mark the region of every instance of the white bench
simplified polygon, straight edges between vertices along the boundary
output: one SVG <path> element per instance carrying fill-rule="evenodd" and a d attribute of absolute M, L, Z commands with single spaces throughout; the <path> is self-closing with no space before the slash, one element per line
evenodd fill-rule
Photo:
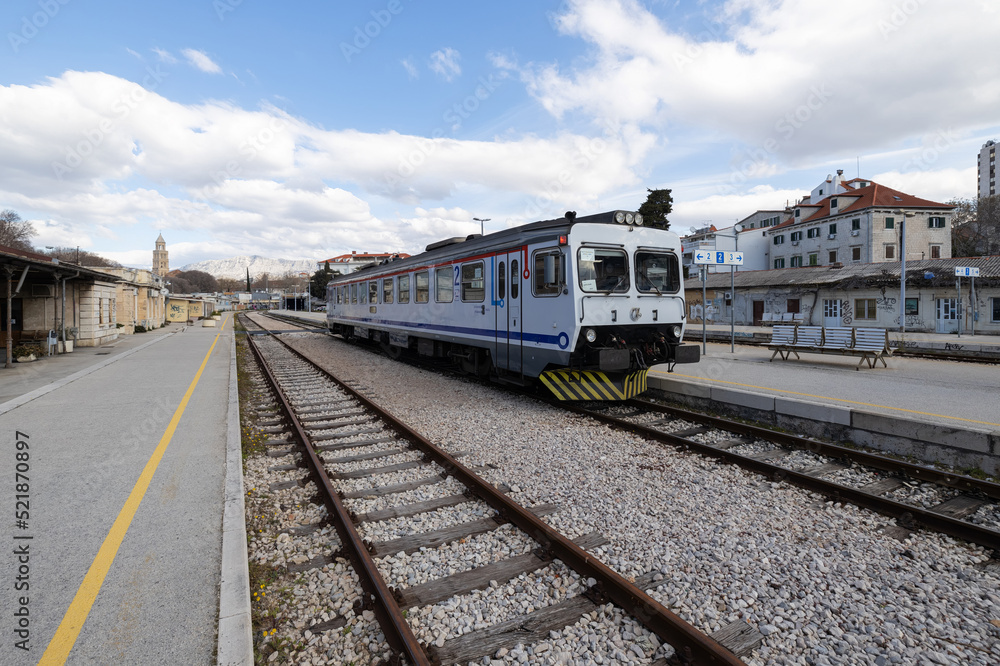
<path fill-rule="evenodd" d="M 892 352 L 889 346 L 888 333 L 886 329 L 804 326 L 781 326 L 775 325 L 768 349 L 773 351 L 771 362 L 776 355 L 786 361 L 792 353 L 799 359 L 799 352 L 857 356 L 861 357 L 856 370 L 867 361 L 870 368 L 874 368 L 880 360 L 886 368 L 885 356 L 891 356 Z"/>

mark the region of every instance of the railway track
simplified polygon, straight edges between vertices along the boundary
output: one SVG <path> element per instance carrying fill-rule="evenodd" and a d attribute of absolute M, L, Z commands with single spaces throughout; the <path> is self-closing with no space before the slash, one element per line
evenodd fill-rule
<path fill-rule="evenodd" d="M 600 620 L 617 614 L 631 644 L 612 639 L 601 661 L 619 662 L 640 659 L 647 663 L 727 664 L 742 663 L 733 652 L 746 653 L 759 643 L 760 635 L 744 622 L 735 622 L 708 638 L 645 593 L 664 577 L 658 570 L 627 581 L 589 551 L 607 542 L 597 532 L 569 539 L 540 518 L 563 508 L 552 504 L 525 507 L 511 500 L 506 491 L 479 478 L 472 460 L 468 466 L 382 410 L 359 391 L 338 381 L 274 338 L 250 334 L 249 341 L 279 411 L 257 404 L 266 413 L 273 457 L 295 457 L 298 462 L 276 465 L 292 477 L 268 489 L 275 492 L 299 487 L 315 493 L 338 537 L 328 553 L 295 562 L 296 567 L 329 566 L 341 558 L 349 559 L 361 591 L 350 611 L 309 625 L 310 640 L 322 631 L 353 630 L 354 622 L 377 620 L 384 641 L 372 641 L 371 658 L 414 664 L 479 663 L 485 658 L 508 655 L 519 646 L 544 646 L 553 634 L 581 632 L 585 638 L 605 631 Z M 483 538 L 503 541 L 505 546 L 486 558 L 460 546 Z M 475 610 L 482 597 L 491 597 L 508 611 L 487 621 Z M 457 609 L 467 615 L 465 626 L 443 630 L 440 621 Z M 441 577 L 422 576 L 430 561 L 443 563 Z M 446 516 L 448 524 L 426 530 L 427 516 Z M 323 520 L 297 528 L 321 532 Z M 249 321 L 246 329 L 261 328 Z"/>
<path fill-rule="evenodd" d="M 620 405 L 594 403 L 579 405 L 560 403 L 553 404 L 619 428 L 630 430 L 646 438 L 725 461 L 764 475 L 774 480 L 791 483 L 839 502 L 849 502 L 893 518 L 897 524 L 886 530 L 902 540 L 917 528 L 929 529 L 991 549 L 1000 556 L 1000 484 L 919 465 L 880 455 L 688 410 L 639 399 Z"/>

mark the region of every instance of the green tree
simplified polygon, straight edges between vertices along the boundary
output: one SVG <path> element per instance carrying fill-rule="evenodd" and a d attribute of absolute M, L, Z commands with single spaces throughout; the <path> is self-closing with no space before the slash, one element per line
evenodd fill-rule
<path fill-rule="evenodd" d="M 337 271 L 332 271 L 328 262 L 326 262 L 323 268 L 316 271 L 313 275 L 310 281 L 310 292 L 313 297 L 319 299 L 326 299 L 326 291 L 329 281 L 335 276 L 341 274 Z"/>
<path fill-rule="evenodd" d="M 644 225 L 658 228 L 669 229 L 669 222 L 667 217 L 672 210 L 672 197 L 670 189 L 647 189 L 649 194 L 646 201 L 640 206 L 638 211 L 643 217 Z"/>
<path fill-rule="evenodd" d="M 976 199 L 957 199 L 947 202 L 956 207 L 952 217 L 952 257 L 990 256 L 1000 253 L 1000 194 Z"/>

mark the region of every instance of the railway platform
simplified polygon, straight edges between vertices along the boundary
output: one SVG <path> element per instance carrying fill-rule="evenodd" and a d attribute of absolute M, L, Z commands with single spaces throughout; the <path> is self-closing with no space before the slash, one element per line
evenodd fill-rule
<path fill-rule="evenodd" d="M 232 315 L 228 313 L 216 328 L 177 325 L 124 339 L 115 344 L 0 371 L 0 455 L 8 486 L 3 492 L 13 519 L 0 523 L 4 550 L 0 624 L 7 639 L 0 648 L 0 664 L 119 663 L 213 663 L 234 645 L 250 649 L 248 598 L 243 619 L 228 587 L 240 588 L 239 560 L 224 547 L 224 508 L 233 491 L 231 473 L 240 474 L 239 431 Z M 225 512 L 243 526 L 242 510 Z M 245 561 L 245 535 L 238 545 Z M 226 617 L 220 624 L 220 602 Z"/>

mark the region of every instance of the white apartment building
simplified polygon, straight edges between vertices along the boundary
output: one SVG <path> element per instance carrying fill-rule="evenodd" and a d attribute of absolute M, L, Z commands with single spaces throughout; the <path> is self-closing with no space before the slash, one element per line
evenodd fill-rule
<path fill-rule="evenodd" d="M 843 170 L 838 170 L 836 176 L 831 175 L 791 209 L 789 220 L 763 231 L 767 238 L 767 267 L 772 269 L 859 263 L 899 262 L 904 228 L 906 260 L 951 258 L 951 219 L 954 206 L 919 198 L 864 179 L 843 180 Z"/>

